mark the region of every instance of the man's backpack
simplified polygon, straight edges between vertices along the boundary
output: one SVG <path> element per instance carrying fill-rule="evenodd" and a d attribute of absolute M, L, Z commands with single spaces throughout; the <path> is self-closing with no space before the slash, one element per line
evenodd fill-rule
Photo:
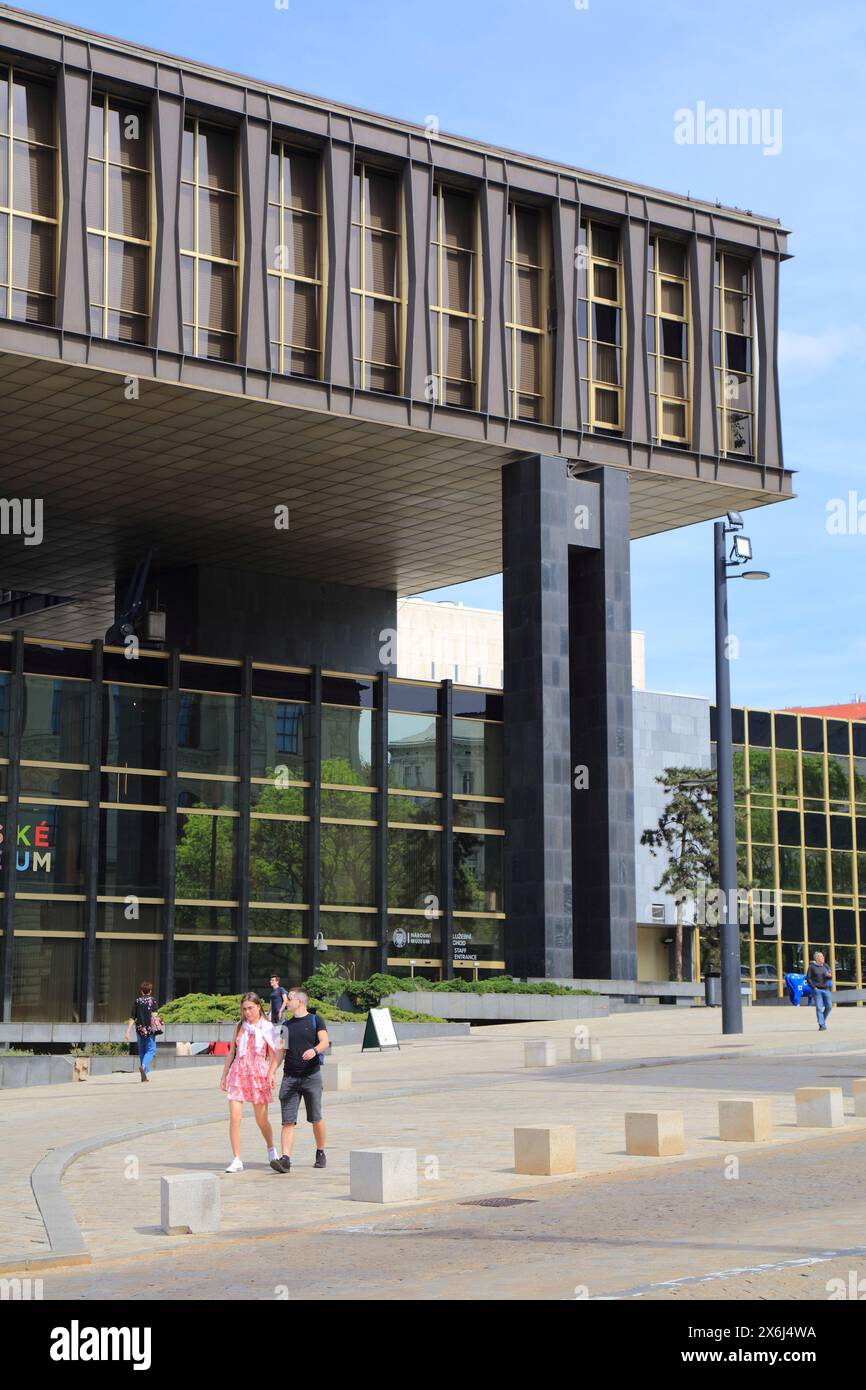
<path fill-rule="evenodd" d="M 316 1035 L 316 1045 L 318 1045 L 318 1031 L 327 1029 L 323 1020 L 321 1020 L 317 1014 L 311 1012 L 309 1016 L 314 1020 L 314 1024 Z M 317 1054 L 319 1067 L 324 1066 L 325 1060 L 325 1054 L 321 1052 Z M 281 1027 L 281 1031 L 288 1028 L 287 1022 L 284 1022 Z M 288 1034 L 286 1031 L 286 1052 L 287 1050 Z"/>

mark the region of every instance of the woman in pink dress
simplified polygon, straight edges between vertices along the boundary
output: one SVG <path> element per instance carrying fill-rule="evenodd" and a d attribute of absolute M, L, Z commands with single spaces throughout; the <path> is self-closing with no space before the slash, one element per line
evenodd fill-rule
<path fill-rule="evenodd" d="M 240 1156 L 240 1127 L 244 1101 L 252 1102 L 257 1124 L 267 1145 L 269 1161 L 277 1157 L 271 1125 L 268 1119 L 268 1107 L 273 1095 L 273 1082 L 267 1081 L 271 1056 L 279 1052 L 279 1039 L 275 1028 L 265 1016 L 262 1001 L 256 993 L 248 992 L 242 996 L 242 1018 L 236 1029 L 225 1064 L 219 1086 L 227 1092 L 230 1117 L 230 1142 L 234 1158 L 225 1171 L 232 1173 L 242 1171 L 244 1166 Z"/>

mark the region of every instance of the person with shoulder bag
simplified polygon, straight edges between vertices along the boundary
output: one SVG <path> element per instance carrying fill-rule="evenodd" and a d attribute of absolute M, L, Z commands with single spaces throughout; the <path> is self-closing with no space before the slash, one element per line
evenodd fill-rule
<path fill-rule="evenodd" d="M 163 1023 L 157 1011 L 153 993 L 153 984 L 149 981 L 143 981 L 140 985 L 140 992 L 133 1004 L 130 1017 L 127 1024 L 125 1039 L 128 1044 L 132 1040 L 130 1034 L 134 1026 L 138 1048 L 140 1078 L 142 1082 L 149 1082 L 149 1073 L 156 1051 L 156 1037 L 164 1031 Z"/>
<path fill-rule="evenodd" d="M 268 1117 L 268 1106 L 273 1096 L 272 1067 L 278 1056 L 278 1039 L 276 1031 L 266 1016 L 262 1001 L 255 992 L 250 991 L 241 996 L 242 1017 L 236 1028 L 224 1066 L 220 1086 L 228 1095 L 230 1118 L 230 1140 L 233 1158 L 225 1171 L 231 1173 L 241 1172 L 244 1166 L 240 1154 L 240 1127 L 244 1101 L 252 1102 L 257 1125 L 266 1143 L 269 1162 L 277 1158 L 277 1151 L 273 1144 L 273 1132 Z"/>

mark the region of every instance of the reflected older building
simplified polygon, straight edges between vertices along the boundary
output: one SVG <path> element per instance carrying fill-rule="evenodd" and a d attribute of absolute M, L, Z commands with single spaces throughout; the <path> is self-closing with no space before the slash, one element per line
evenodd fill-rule
<path fill-rule="evenodd" d="M 788 234 L 775 220 L 397 121 L 5 8 L 0 16 L 0 406 L 5 498 L 0 499 L 0 631 L 4 670 L 4 810 L 2 1016 L 116 1016 L 141 975 L 160 980 L 160 993 L 262 986 L 274 966 L 286 977 L 308 972 L 321 946 L 354 969 L 503 970 L 529 975 L 633 978 L 636 973 L 629 553 L 630 539 L 792 496 L 783 458 L 776 369 L 779 287 Z M 504 572 L 503 696 L 471 674 L 468 683 L 396 679 L 397 597 Z"/>
<path fill-rule="evenodd" d="M 0 849 L 13 890 L 12 975 L 11 1021 L 115 1019 L 125 1011 L 141 977 L 154 978 L 164 997 L 191 992 L 232 993 L 241 981 L 263 990 L 272 971 L 293 979 L 310 972 L 313 942 L 360 977 L 379 970 L 418 968 L 434 976 L 457 970 L 504 970 L 501 760 L 502 693 L 390 679 L 386 674 L 358 677 L 141 650 L 65 644 L 0 634 L 0 763 L 5 811 Z M 480 792 L 452 794 L 444 769 L 472 762 Z"/>

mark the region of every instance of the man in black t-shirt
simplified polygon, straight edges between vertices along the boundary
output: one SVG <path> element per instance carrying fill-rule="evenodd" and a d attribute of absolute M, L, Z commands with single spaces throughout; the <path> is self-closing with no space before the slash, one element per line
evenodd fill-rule
<path fill-rule="evenodd" d="M 271 1007 L 271 1022 L 278 1028 L 283 1022 L 286 1008 L 287 992 L 280 984 L 280 977 L 275 974 L 270 977 L 271 993 L 270 997 Z"/>
<path fill-rule="evenodd" d="M 288 1173 L 291 1168 L 291 1156 L 300 1100 L 304 1099 L 306 1118 L 312 1124 L 316 1147 L 315 1168 L 322 1169 L 326 1167 L 325 1144 L 326 1131 L 322 1115 L 322 1097 L 323 1085 L 320 1058 L 330 1045 L 327 1032 L 321 1019 L 307 1010 L 308 996 L 303 989 L 294 989 L 288 992 L 286 1003 L 288 1017 L 281 1030 L 281 1043 L 284 1059 L 284 1072 L 279 1094 L 282 1113 L 282 1156 L 271 1161 L 271 1168 L 280 1173 Z M 273 1080 L 280 1058 L 274 1055 L 270 1064 L 269 1083 Z"/>

